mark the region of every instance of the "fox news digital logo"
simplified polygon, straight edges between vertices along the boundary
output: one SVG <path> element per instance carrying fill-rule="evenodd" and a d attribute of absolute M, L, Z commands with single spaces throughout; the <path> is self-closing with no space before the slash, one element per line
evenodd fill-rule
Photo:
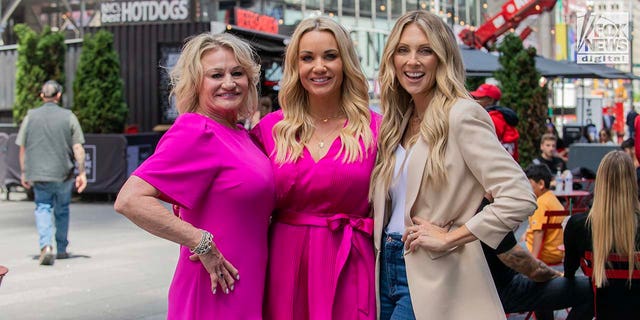
<path fill-rule="evenodd" d="M 596 12 L 587 11 L 581 16 L 577 16 L 577 26 L 576 30 L 578 35 L 576 62 L 580 64 L 628 64 L 630 60 L 629 56 L 630 48 L 629 25 L 629 14 L 626 12 Z"/>

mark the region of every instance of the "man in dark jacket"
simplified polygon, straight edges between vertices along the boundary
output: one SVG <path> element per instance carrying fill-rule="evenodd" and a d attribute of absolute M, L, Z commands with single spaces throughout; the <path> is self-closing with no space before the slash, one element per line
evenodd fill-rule
<path fill-rule="evenodd" d="M 518 116 L 512 109 L 496 105 L 497 101 L 501 98 L 501 91 L 497 86 L 490 84 L 482 84 L 474 91 L 471 94 L 481 106 L 485 108 L 491 117 L 495 127 L 497 136 L 499 140 L 505 148 L 514 158 L 517 162 L 519 157 L 518 152 L 518 144 L 519 134 L 516 128 L 518 121 Z"/>

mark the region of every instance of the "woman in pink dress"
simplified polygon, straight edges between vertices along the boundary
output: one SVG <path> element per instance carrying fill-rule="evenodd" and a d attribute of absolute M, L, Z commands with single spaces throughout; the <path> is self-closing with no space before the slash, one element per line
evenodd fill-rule
<path fill-rule="evenodd" d="M 236 124 L 239 113 L 248 115 L 257 104 L 257 86 L 260 68 L 254 61 L 255 55 L 250 46 L 230 34 L 202 34 L 190 40 L 186 45 L 171 75 L 174 85 L 173 90 L 180 115 L 168 132 L 161 139 L 154 154 L 137 169 L 124 185 L 115 203 L 115 210 L 152 234 L 180 244 L 180 254 L 169 292 L 168 319 L 261 319 L 266 267 L 268 255 L 267 239 L 268 223 L 274 204 L 274 179 L 269 161 L 242 126 Z M 167 209 L 156 199 L 161 199 L 174 205 L 174 214 Z"/>
<path fill-rule="evenodd" d="M 272 162 L 276 183 L 276 208 L 271 224 L 265 304 L 265 318 L 277 320 L 306 319 L 375 319 L 374 254 L 371 237 L 373 224 L 368 201 L 369 179 L 375 161 L 377 132 L 380 116 L 368 110 L 367 78 L 361 72 L 357 54 L 347 32 L 337 22 L 321 17 L 304 20 L 298 26 L 287 49 L 279 98 L 282 110 L 266 116 L 252 132 L 263 145 Z"/>

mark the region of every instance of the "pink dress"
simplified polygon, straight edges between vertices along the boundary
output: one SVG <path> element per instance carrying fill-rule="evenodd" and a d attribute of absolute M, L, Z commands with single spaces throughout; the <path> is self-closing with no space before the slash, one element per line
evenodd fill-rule
<path fill-rule="evenodd" d="M 278 111 L 264 117 L 252 132 L 271 157 L 276 183 L 276 209 L 272 221 L 269 243 L 269 260 L 265 298 L 265 319 L 281 320 L 316 319 L 320 320 L 335 319 L 355 320 L 376 318 L 374 271 L 375 263 L 372 235 L 373 226 L 368 199 L 369 182 L 376 155 L 376 147 L 372 146 L 361 161 L 342 163 L 342 158 L 334 159 L 340 148 L 339 138 L 333 141 L 326 156 L 315 163 L 306 147 L 302 157 L 296 163 L 276 164 L 272 131 L 273 126 L 284 117 L 282 112 Z M 371 128 L 376 142 L 380 116 L 372 112 Z M 360 140 L 361 148 L 365 147 Z"/>
<path fill-rule="evenodd" d="M 226 295 L 219 287 L 216 295 L 212 294 L 210 276 L 199 261 L 189 261 L 189 248 L 180 246 L 180 254 L 169 293 L 168 319 L 262 319 L 263 296 L 268 254 L 267 239 L 269 217 L 274 206 L 274 179 L 269 160 L 254 142 L 243 128 L 231 129 L 199 114 L 188 113 L 180 116 L 160 141 L 154 154 L 141 165 L 133 174 L 141 178 L 159 190 L 161 199 L 180 206 L 179 217 L 197 227 L 210 231 L 214 236 L 214 241 L 224 256 L 239 270 L 240 280 L 235 283 L 235 290 Z"/>

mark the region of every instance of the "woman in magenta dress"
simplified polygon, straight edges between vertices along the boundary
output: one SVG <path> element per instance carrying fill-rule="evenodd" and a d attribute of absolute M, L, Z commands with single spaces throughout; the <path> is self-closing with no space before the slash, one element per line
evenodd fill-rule
<path fill-rule="evenodd" d="M 373 224 L 368 201 L 369 179 L 375 161 L 377 129 L 381 117 L 368 109 L 367 81 L 361 71 L 358 59 L 348 34 L 339 24 L 327 18 L 304 19 L 298 26 L 287 49 L 279 99 L 282 110 L 266 116 L 252 132 L 263 145 L 272 162 L 276 183 L 276 207 L 270 231 L 270 250 L 265 303 L 265 318 L 277 320 L 306 319 L 375 319 L 374 254 L 371 237 Z"/>
<path fill-rule="evenodd" d="M 273 173 L 269 161 L 243 127 L 236 125 L 239 113 L 248 114 L 258 105 L 257 86 L 260 67 L 254 62 L 254 54 L 249 45 L 229 34 L 202 34 L 190 40 L 185 46 L 175 68 L 172 72 L 173 90 L 180 115 L 173 125 L 160 141 L 154 154 L 137 169 L 124 185 L 115 203 L 116 210 L 150 233 L 180 244 L 180 254 L 169 292 L 168 319 L 262 319 L 262 309 L 266 267 L 268 255 L 267 239 L 268 221 L 275 202 Z M 175 205 L 173 214 L 155 199 L 160 199 Z"/>

